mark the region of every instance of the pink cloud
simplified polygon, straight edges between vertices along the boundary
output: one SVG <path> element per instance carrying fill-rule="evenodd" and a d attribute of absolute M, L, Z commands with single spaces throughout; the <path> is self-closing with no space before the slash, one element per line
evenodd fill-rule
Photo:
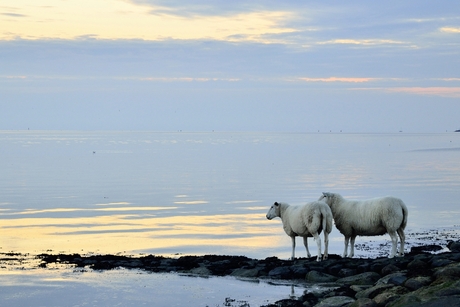
<path fill-rule="evenodd" d="M 460 98 L 460 87 L 403 87 L 399 88 L 388 88 L 387 91 L 392 92 L 402 93 L 406 93 L 420 95 L 431 95 L 436 96 L 456 98 Z"/>
<path fill-rule="evenodd" d="M 377 78 L 363 78 L 343 77 L 338 77 L 318 78 L 311 78 L 305 77 L 307 78 L 300 78 L 298 79 L 303 81 L 310 82 L 342 82 L 359 83 L 368 82 L 377 80 Z"/>

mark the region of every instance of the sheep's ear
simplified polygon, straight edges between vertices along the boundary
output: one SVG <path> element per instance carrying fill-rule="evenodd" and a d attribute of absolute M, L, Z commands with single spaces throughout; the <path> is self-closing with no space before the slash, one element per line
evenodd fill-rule
<path fill-rule="evenodd" d="M 279 206 L 279 203 L 277 202 L 274 203 L 275 206 Z"/>

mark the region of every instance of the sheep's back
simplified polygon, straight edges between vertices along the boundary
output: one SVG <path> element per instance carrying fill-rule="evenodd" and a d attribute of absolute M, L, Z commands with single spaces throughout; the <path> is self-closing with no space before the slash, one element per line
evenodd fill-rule
<path fill-rule="evenodd" d="M 404 205 L 401 200 L 393 197 L 385 197 L 359 201 L 344 201 L 341 205 L 334 208 L 333 213 L 336 226 L 343 235 L 382 235 L 386 233 L 388 229 L 397 230 L 401 224 L 404 218 L 402 214 L 401 203 Z"/>

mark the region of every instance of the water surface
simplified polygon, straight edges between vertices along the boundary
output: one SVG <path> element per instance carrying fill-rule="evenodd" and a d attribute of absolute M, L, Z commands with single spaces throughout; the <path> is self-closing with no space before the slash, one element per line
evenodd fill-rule
<path fill-rule="evenodd" d="M 317 199 L 323 191 L 340 192 L 344 197 L 359 199 L 389 195 L 401 197 L 409 208 L 408 230 L 457 226 L 460 215 L 460 134 L 353 134 L 313 133 L 309 134 L 275 133 L 199 133 L 27 131 L 1 131 L 0 136 L 0 226 L 1 231 L 0 246 L 2 252 L 39 253 L 45 251 L 73 253 L 122 253 L 137 254 L 150 253 L 170 256 L 177 254 L 228 254 L 262 258 L 273 256 L 287 258 L 290 254 L 290 240 L 283 232 L 280 220 L 267 221 L 264 214 L 275 200 L 298 204 Z M 335 229 L 331 235 L 330 252 L 342 254 L 342 237 Z M 316 247 L 311 239 L 311 252 L 316 255 Z M 299 240 L 298 255 L 305 255 Z"/>

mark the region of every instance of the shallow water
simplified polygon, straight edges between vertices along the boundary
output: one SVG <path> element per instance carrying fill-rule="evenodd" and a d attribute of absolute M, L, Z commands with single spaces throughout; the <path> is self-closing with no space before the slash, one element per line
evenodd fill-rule
<path fill-rule="evenodd" d="M 261 259 L 271 256 L 287 259 L 290 255 L 290 240 L 284 233 L 279 219 L 268 221 L 264 216 L 273 201 L 283 201 L 294 205 L 317 199 L 323 191 L 338 192 L 347 198 L 363 199 L 377 196 L 392 195 L 402 198 L 409 209 L 408 233 L 446 228 L 458 233 L 460 213 L 458 202 L 460 198 L 460 134 L 453 133 L 433 134 L 347 134 L 221 133 L 95 132 L 41 131 L 0 131 L 0 251 L 37 254 L 41 252 L 150 254 L 173 256 L 184 254 L 218 254 L 241 255 Z M 389 236 L 357 238 L 357 256 L 387 253 Z M 343 237 L 334 229 L 330 237 L 330 253 L 342 254 Z M 299 239 L 296 256 L 305 256 L 305 251 Z M 310 252 L 316 256 L 316 245 L 310 238 Z M 0 269 L 2 274 L 12 274 L 10 270 Z M 223 303 L 220 298 L 213 301 L 214 305 Z M 240 292 L 240 287 L 231 285 L 235 292 Z M 359 248 L 364 242 L 372 248 Z"/>
<path fill-rule="evenodd" d="M 293 285 L 286 283 L 272 283 L 265 281 L 244 281 L 229 277 L 186 277 L 174 274 L 150 274 L 142 271 L 120 269 L 104 272 L 61 270 L 40 270 L 20 272 L 10 272 L 1 276 L 0 283 L 0 296 L 5 306 L 44 306 L 48 307 L 83 306 L 161 306 L 241 306 L 246 303 L 252 306 L 261 306 L 282 299 L 301 295 L 305 288 L 301 285 Z"/>
<path fill-rule="evenodd" d="M 20 132 L 2 131 L 0 135 L 0 212 L 2 237 L 0 243 L 2 251 L 37 253 L 48 250 L 70 252 L 182 254 L 242 254 L 256 259 L 270 256 L 289 257 L 290 242 L 283 232 L 280 220 L 267 221 L 264 214 L 275 200 L 298 204 L 318 199 L 322 191 L 340 192 L 346 197 L 361 199 L 377 196 L 392 195 L 402 198 L 410 210 L 408 229 L 452 226 L 458 224 L 460 213 L 458 202 L 460 194 L 460 134 L 293 134 L 271 133 L 167 133 L 145 132 Z M 331 240 L 331 250 L 340 253 L 342 247 L 341 236 L 334 230 Z"/>

